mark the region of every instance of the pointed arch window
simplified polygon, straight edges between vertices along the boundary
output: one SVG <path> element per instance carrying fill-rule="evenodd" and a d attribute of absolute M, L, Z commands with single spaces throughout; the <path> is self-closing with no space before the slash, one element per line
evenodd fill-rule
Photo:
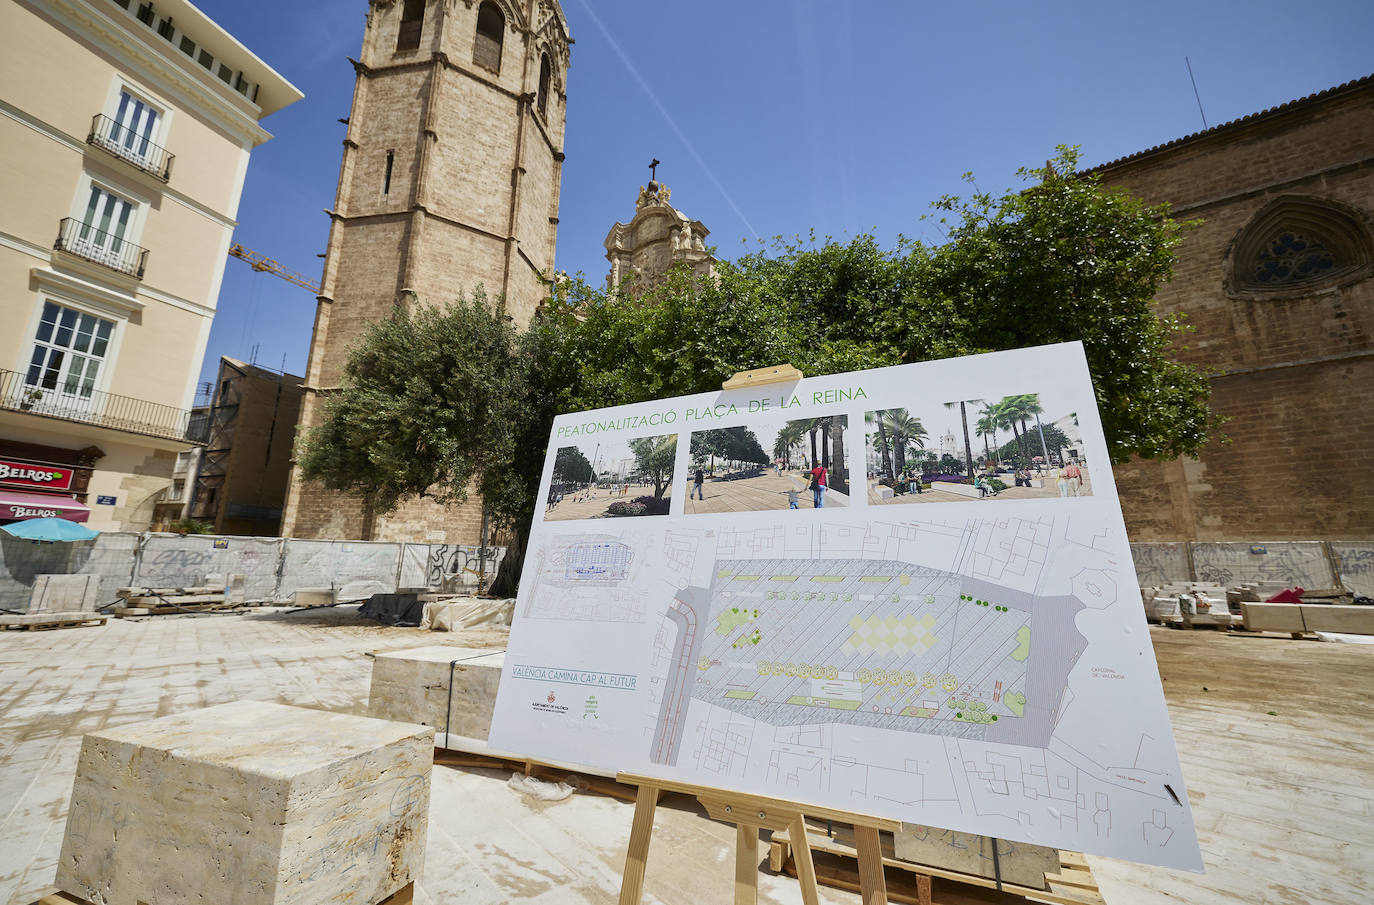
<path fill-rule="evenodd" d="M 498 5 L 490 0 L 486 0 L 480 6 L 478 12 L 473 59 L 474 63 L 499 74 L 500 69 L 505 26 L 505 18 Z"/>
<path fill-rule="evenodd" d="M 404 0 L 398 34 L 397 51 L 415 50 L 419 47 L 422 34 L 426 0 Z"/>
<path fill-rule="evenodd" d="M 541 117 L 547 119 L 548 98 L 551 84 L 552 67 L 548 52 L 541 54 L 541 59 L 537 101 L 538 110 Z"/>
<path fill-rule="evenodd" d="M 1374 268 L 1374 239 L 1369 218 L 1361 211 L 1330 199 L 1292 195 L 1278 198 L 1259 211 L 1232 241 L 1226 263 L 1226 289 L 1232 296 L 1242 298 L 1279 298 L 1304 296 L 1321 289 L 1348 284 L 1367 277 Z"/>

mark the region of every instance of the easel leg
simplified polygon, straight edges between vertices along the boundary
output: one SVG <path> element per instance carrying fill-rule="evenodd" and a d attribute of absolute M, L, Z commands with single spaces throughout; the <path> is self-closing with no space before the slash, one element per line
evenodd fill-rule
<path fill-rule="evenodd" d="M 863 905 L 887 905 L 887 898 L 879 832 L 876 828 L 856 825 L 854 829 L 858 861 L 858 868 Z"/>
<path fill-rule="evenodd" d="M 788 836 L 792 848 L 804 905 L 819 905 L 819 900 L 815 870 L 807 838 L 804 815 L 798 814 L 789 825 Z"/>
<path fill-rule="evenodd" d="M 648 852 L 659 791 L 657 785 L 639 785 L 619 900 L 619 905 L 640 905 Z"/>
<path fill-rule="evenodd" d="M 737 843 L 734 905 L 757 905 L 757 893 L 759 862 L 758 849 L 758 827 L 739 824 L 737 828 Z"/>

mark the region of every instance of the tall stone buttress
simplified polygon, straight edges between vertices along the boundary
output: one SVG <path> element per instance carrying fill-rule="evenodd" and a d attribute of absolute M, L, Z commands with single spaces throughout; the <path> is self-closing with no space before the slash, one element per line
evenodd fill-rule
<path fill-rule="evenodd" d="M 546 295 L 554 263 L 571 38 L 559 0 L 371 0 L 349 117 L 307 371 L 300 427 L 304 431 L 319 421 L 321 396 L 340 387 L 348 347 L 399 304 L 443 304 L 482 285 L 491 299 L 504 298 L 505 311 L 523 328 Z M 386 517 L 374 517 L 356 496 L 329 491 L 294 472 L 282 522 L 284 536 L 476 543 L 481 529 L 481 502 L 451 508 L 414 500 Z"/>

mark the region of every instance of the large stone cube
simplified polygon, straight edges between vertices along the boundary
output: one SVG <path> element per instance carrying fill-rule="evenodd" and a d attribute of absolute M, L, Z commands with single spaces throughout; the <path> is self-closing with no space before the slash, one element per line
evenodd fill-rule
<path fill-rule="evenodd" d="M 485 741 L 488 735 L 505 655 L 501 650 L 461 648 L 439 645 L 375 654 L 368 710 L 373 717 L 413 722 L 434 727 L 436 732 Z"/>
<path fill-rule="evenodd" d="M 421 726 L 246 700 L 89 734 L 83 739 L 56 883 L 65 892 L 99 905 L 184 905 L 190 903 L 258 905 L 375 905 L 418 878 L 424 861 L 434 732 Z"/>

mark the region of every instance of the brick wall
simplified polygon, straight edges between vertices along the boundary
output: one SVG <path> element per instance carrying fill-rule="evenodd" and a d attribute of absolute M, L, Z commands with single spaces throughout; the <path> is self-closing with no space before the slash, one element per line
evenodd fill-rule
<path fill-rule="evenodd" d="M 1232 420 L 1221 429 L 1231 442 L 1210 442 L 1199 459 L 1169 463 L 1133 462 L 1116 470 L 1132 541 L 1253 538 L 1374 538 L 1374 470 L 1364 446 L 1374 431 L 1374 278 L 1321 286 L 1292 298 L 1245 298 L 1228 293 L 1224 280 L 1228 257 L 1247 224 L 1275 200 L 1294 195 L 1322 199 L 1366 215 L 1374 210 L 1374 81 L 1297 103 L 1172 146 L 1100 168 L 1105 181 L 1152 201 L 1170 201 L 1176 217 L 1204 221 L 1184 240 L 1174 280 L 1156 297 L 1160 311 L 1184 313 L 1194 329 L 1175 350 L 1180 360 L 1219 371 L 1212 379 L 1213 410 Z"/>

